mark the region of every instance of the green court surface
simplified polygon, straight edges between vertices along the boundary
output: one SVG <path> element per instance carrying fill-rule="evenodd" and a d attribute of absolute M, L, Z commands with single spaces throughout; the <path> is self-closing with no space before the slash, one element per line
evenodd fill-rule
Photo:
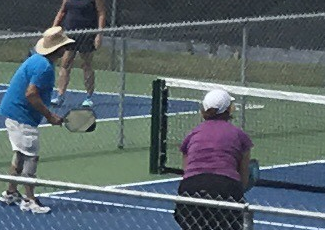
<path fill-rule="evenodd" d="M 72 134 L 60 127 L 49 127 L 41 128 L 41 144 L 40 161 L 38 172 L 39 178 L 100 185 L 118 184 L 171 177 L 176 175 L 149 175 L 150 118 L 144 118 L 125 120 L 125 140 L 126 144 L 124 149 L 117 149 L 119 125 L 117 121 L 108 121 L 100 122 L 95 133 L 87 134 Z M 254 142 L 253 157 L 259 158 L 263 165 L 270 165 L 323 159 L 322 150 L 325 146 L 325 122 L 321 121 L 325 110 L 324 106 L 259 99 L 253 98 L 252 103 L 264 105 L 263 109 L 249 110 L 246 115 L 247 123 L 246 127 Z M 184 53 L 162 53 L 146 51 L 129 51 L 126 60 L 126 93 L 140 95 L 151 95 L 151 82 L 158 77 L 173 77 L 239 85 L 240 79 L 240 60 L 223 60 L 197 56 Z M 247 70 L 247 80 L 250 86 L 261 88 L 274 89 L 319 94 L 324 93 L 323 85 L 325 76 L 324 67 L 319 65 L 270 63 L 249 63 Z M 94 58 L 94 66 L 96 70 L 96 90 L 103 92 L 119 92 L 121 73 L 110 71 L 108 51 L 102 49 Z M 198 114 L 181 118 L 182 124 L 178 116 L 169 118 L 170 128 L 168 137 L 170 141 L 168 153 L 179 158 L 180 154 L 175 147 L 190 129 L 200 122 Z M 0 83 L 7 84 L 22 58 L 21 53 L 12 52 L 10 58 L 1 57 L 0 71 L 1 71 Z M 1 148 L 0 173 L 6 173 L 12 156 L 6 132 L 1 130 L 0 135 Z M 71 75 L 70 89 L 84 90 L 82 73 L 78 59 Z M 174 160 L 170 164 L 179 165 L 179 160 Z M 193 98 L 187 94 L 181 97 Z M 237 117 L 234 122 L 238 124 Z"/>
<path fill-rule="evenodd" d="M 95 132 L 86 134 L 70 133 L 65 129 L 60 127 L 48 127 L 40 128 L 41 132 L 41 143 L 40 162 L 38 170 L 38 177 L 49 179 L 100 185 L 118 184 L 123 183 L 157 179 L 169 177 L 171 176 L 149 175 L 149 162 L 150 118 L 140 118 L 138 119 L 125 121 L 125 148 L 121 149 L 117 148 L 119 127 L 117 121 L 99 122 Z M 126 88 L 128 93 L 147 95 L 151 95 L 151 83 L 154 77 L 134 74 L 126 76 L 127 80 Z M 119 73 L 106 71 L 96 71 L 97 89 L 104 92 L 119 92 Z M 0 132 L 1 147 L 0 148 L 1 152 L 0 169 L 1 173 L 7 173 L 12 155 L 7 135 L 4 130 Z M 1 83 L 8 83 L 12 74 L 18 65 L 14 63 L 2 63 L 0 67 L 2 71 Z M 71 81 L 69 87 L 76 89 L 84 89 L 81 73 L 81 69 L 75 69 L 72 73 Z"/>

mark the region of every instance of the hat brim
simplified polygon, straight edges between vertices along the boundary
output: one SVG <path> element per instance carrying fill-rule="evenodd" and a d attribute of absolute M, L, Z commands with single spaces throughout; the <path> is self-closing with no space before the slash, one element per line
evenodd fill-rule
<path fill-rule="evenodd" d="M 67 37 L 62 42 L 56 45 L 49 48 L 44 47 L 44 38 L 41 38 L 37 43 L 35 47 L 35 51 L 40 54 L 43 55 L 47 55 L 52 53 L 61 47 L 75 42 L 76 41 Z"/>

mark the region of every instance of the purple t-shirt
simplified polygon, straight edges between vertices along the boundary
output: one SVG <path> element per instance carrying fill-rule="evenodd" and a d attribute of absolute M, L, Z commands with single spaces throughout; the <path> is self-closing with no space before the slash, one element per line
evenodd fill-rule
<path fill-rule="evenodd" d="M 184 177 L 185 178 L 204 173 L 210 173 L 227 176 L 240 182 L 239 166 L 243 156 L 243 153 L 248 151 L 252 148 L 253 144 L 251 140 L 247 134 L 239 128 L 229 122 L 221 120 L 207 120 L 200 124 L 189 133 L 183 142 L 180 148 L 181 152 L 186 156 L 186 163 Z"/>

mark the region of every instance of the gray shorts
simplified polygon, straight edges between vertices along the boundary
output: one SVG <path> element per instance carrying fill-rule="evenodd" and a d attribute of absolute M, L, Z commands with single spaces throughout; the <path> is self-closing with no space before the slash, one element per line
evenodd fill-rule
<path fill-rule="evenodd" d="M 12 159 L 12 165 L 15 167 L 17 174 L 26 177 L 36 177 L 37 164 L 39 157 L 37 156 L 28 156 L 23 154 L 19 152 L 15 152 Z"/>

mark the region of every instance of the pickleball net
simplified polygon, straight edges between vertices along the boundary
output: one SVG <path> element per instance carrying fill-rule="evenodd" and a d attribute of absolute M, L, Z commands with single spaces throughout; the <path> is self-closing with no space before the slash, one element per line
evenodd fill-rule
<path fill-rule="evenodd" d="M 323 150 L 325 146 L 325 120 L 322 116 L 325 112 L 325 99 L 321 89 L 303 88 L 294 87 L 295 92 L 290 87 L 274 89 L 269 89 L 210 83 L 182 79 L 164 78 L 153 81 L 152 115 L 150 173 L 181 173 L 182 165 L 182 155 L 179 150 L 181 143 L 190 130 L 199 124 L 202 120 L 200 112 L 202 98 L 207 92 L 215 88 L 222 88 L 226 90 L 235 98 L 236 110 L 232 122 L 236 125 L 243 128 L 252 138 L 254 145 L 252 152 L 252 157 L 258 159 L 262 169 L 261 179 L 279 182 L 270 186 L 282 186 L 286 185 L 290 188 L 301 190 L 311 190 L 325 192 L 325 185 L 323 173 L 325 168 Z M 260 186 L 268 186 L 262 183 L 261 182 Z"/>

